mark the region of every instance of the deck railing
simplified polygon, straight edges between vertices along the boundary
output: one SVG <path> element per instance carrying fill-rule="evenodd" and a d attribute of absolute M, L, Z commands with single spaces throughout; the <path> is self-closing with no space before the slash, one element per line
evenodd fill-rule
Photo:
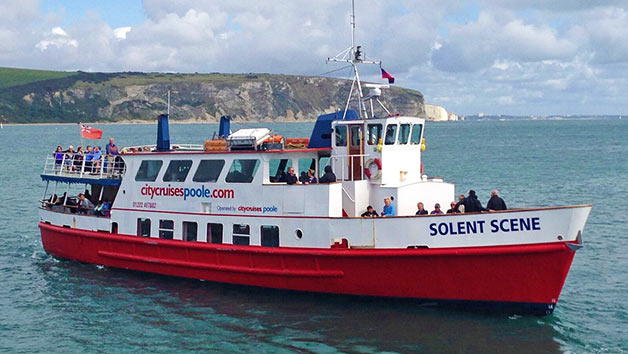
<path fill-rule="evenodd" d="M 111 155 L 102 155 L 99 159 L 93 160 L 86 160 L 87 155 L 72 153 L 65 153 L 61 156 L 57 156 L 56 152 L 47 156 L 45 161 L 43 175 L 52 175 L 82 178 L 121 178 L 126 169 L 124 162 L 119 156 Z"/>

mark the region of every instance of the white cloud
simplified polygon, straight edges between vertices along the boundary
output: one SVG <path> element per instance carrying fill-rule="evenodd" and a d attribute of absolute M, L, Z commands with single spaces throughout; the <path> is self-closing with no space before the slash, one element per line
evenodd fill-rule
<path fill-rule="evenodd" d="M 475 112 L 548 114 L 591 111 L 590 100 L 584 105 L 583 97 L 598 97 L 605 102 L 603 109 L 616 112 L 628 111 L 624 92 L 628 91 L 628 84 L 619 79 L 628 76 L 628 1 L 610 0 L 591 1 L 585 0 L 478 0 L 479 13 L 448 23 L 449 14 L 464 12 L 464 4 L 455 0 L 393 1 L 364 0 L 356 3 L 357 26 L 356 39 L 368 59 L 383 59 L 385 68 L 395 75 L 400 86 L 415 88 L 424 93 L 428 102 L 445 104 L 448 109 L 462 114 Z M 22 66 L 45 69 L 111 71 L 242 72 L 265 72 L 315 75 L 342 67 L 334 64 L 326 65 L 324 59 L 350 46 L 349 2 L 333 0 L 308 1 L 304 0 L 262 2 L 251 0 L 143 0 L 146 19 L 143 23 L 113 28 L 103 20 L 100 14 L 90 12 L 83 18 L 63 22 L 63 14 L 42 14 L 36 0 L 0 2 L 0 66 Z M 366 80 L 379 80 L 377 67 L 363 67 L 362 74 Z"/>

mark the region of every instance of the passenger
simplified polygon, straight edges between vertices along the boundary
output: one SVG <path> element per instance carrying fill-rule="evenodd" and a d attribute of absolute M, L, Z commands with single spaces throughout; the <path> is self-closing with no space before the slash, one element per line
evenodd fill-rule
<path fill-rule="evenodd" d="M 91 172 L 92 170 L 92 162 L 94 155 L 93 149 L 92 146 L 87 146 L 87 150 L 84 156 L 85 164 L 85 172 Z"/>
<path fill-rule="evenodd" d="M 384 206 L 381 215 L 382 217 L 395 216 L 396 214 L 395 208 L 392 204 L 392 197 L 388 198 L 388 197 L 384 199 Z"/>
<path fill-rule="evenodd" d="M 60 169 L 61 165 L 63 161 L 64 153 L 62 147 L 63 146 L 57 146 L 57 147 L 54 153 L 53 154 L 55 159 L 55 163 L 56 167 Z"/>
<path fill-rule="evenodd" d="M 320 178 L 320 183 L 331 183 L 336 182 L 336 177 L 332 170 L 331 166 L 327 165 L 329 166 L 325 166 L 324 170 L 325 174 Z"/>
<path fill-rule="evenodd" d="M 306 171 L 302 171 L 300 174 L 299 178 L 298 179 L 300 183 L 305 183 L 307 179 L 308 175 L 307 177 L 307 173 Z"/>
<path fill-rule="evenodd" d="M 288 170 L 288 172 L 285 178 L 286 183 L 289 185 L 299 184 L 297 178 L 295 174 L 295 171 L 293 167 L 289 167 Z"/>
<path fill-rule="evenodd" d="M 106 169 L 108 173 L 112 173 L 114 171 L 115 167 L 115 160 L 119 153 L 118 149 L 114 142 L 114 138 L 110 138 L 109 140 L 109 144 L 106 145 L 107 164 Z"/>
<path fill-rule="evenodd" d="M 367 206 L 367 211 L 361 214 L 361 217 L 368 218 L 379 217 L 378 213 L 377 213 L 371 205 Z"/>
<path fill-rule="evenodd" d="M 418 211 L 414 214 L 417 215 L 427 215 L 428 213 L 428 211 L 424 209 L 424 204 L 421 202 L 420 201 L 417 205 Z"/>
<path fill-rule="evenodd" d="M 453 210 L 457 213 L 465 213 L 465 209 L 464 202 L 465 198 L 464 194 L 462 194 L 458 196 L 458 203 L 457 201 L 456 206 Z"/>
<path fill-rule="evenodd" d="M 78 198 L 78 211 L 76 211 L 80 214 L 84 214 L 90 211 L 94 208 L 94 204 L 89 200 L 87 199 L 83 193 L 79 193 Z"/>
<path fill-rule="evenodd" d="M 93 150 L 92 165 L 92 172 L 97 174 L 101 165 L 102 157 L 102 152 L 100 151 L 100 147 L 96 146 L 95 145 Z"/>
<path fill-rule="evenodd" d="M 144 146 L 142 150 L 145 152 L 149 152 L 151 151 L 150 147 L 146 146 Z"/>
<path fill-rule="evenodd" d="M 65 164 L 66 166 L 69 171 L 73 170 L 73 163 L 74 153 L 75 155 L 74 147 L 71 145 L 70 144 L 68 148 L 65 152 Z"/>
<path fill-rule="evenodd" d="M 456 207 L 457 205 L 455 201 L 452 201 L 450 204 L 450 209 L 448 209 L 446 213 L 449 214 L 453 214 L 458 213 L 460 212 L 456 211 Z"/>
<path fill-rule="evenodd" d="M 436 203 L 434 207 L 435 209 L 429 214 L 433 215 L 444 214 L 442 210 L 440 208 L 440 204 L 438 203 Z"/>
<path fill-rule="evenodd" d="M 488 209 L 484 208 L 479 201 L 475 191 L 474 190 L 470 190 L 467 198 L 464 199 L 464 208 L 466 213 L 488 211 Z"/>
<path fill-rule="evenodd" d="M 102 216 L 101 212 L 102 210 L 103 205 L 103 201 L 101 200 L 100 199 L 94 208 L 92 214 L 98 216 Z"/>
<path fill-rule="evenodd" d="M 496 189 L 492 191 L 491 196 L 487 204 L 487 209 L 492 210 L 498 211 L 499 210 L 507 210 L 507 207 L 505 201 L 500 197 L 499 196 L 499 191 Z"/>
<path fill-rule="evenodd" d="M 74 156 L 73 166 L 75 170 L 80 171 L 82 167 L 83 163 L 84 156 L 83 147 L 81 146 L 79 146 Z"/>
<path fill-rule="evenodd" d="M 304 183 L 305 184 L 315 184 L 317 183 L 317 179 L 315 176 L 315 170 L 313 169 L 309 169 L 307 172 L 307 177 Z"/>

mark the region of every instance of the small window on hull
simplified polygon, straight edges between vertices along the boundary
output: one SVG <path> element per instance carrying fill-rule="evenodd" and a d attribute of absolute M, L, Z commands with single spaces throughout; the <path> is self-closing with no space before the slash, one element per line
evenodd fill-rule
<path fill-rule="evenodd" d="M 197 241 L 197 236 L 198 224 L 195 222 L 183 222 L 183 240 L 188 241 Z"/>
<path fill-rule="evenodd" d="M 241 224 L 234 224 L 233 227 L 232 243 L 235 245 L 249 245 L 250 243 L 250 227 L 249 225 Z"/>
<path fill-rule="evenodd" d="M 268 247 L 279 247 L 279 227 L 272 225 L 262 225 L 261 228 L 261 246 Z"/>
<path fill-rule="evenodd" d="M 151 231 L 151 220 L 149 219 L 138 218 L 137 221 L 137 236 L 146 237 L 150 237 Z"/>
<path fill-rule="evenodd" d="M 164 239 L 173 239 L 174 235 L 174 222 L 171 220 L 160 220 L 159 223 L 159 238 Z"/>
<path fill-rule="evenodd" d="M 223 242 L 223 226 L 222 224 L 214 223 L 208 223 L 207 226 L 207 242 L 212 243 L 218 244 L 222 244 Z"/>

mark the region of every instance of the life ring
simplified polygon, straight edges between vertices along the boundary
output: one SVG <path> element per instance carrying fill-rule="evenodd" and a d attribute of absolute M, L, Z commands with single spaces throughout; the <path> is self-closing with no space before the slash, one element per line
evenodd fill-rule
<path fill-rule="evenodd" d="M 378 180 L 381 176 L 382 166 L 381 162 L 379 158 L 375 158 L 367 161 L 365 165 L 366 165 L 366 168 L 364 168 L 365 175 L 370 179 L 368 180 L 374 181 Z"/>

